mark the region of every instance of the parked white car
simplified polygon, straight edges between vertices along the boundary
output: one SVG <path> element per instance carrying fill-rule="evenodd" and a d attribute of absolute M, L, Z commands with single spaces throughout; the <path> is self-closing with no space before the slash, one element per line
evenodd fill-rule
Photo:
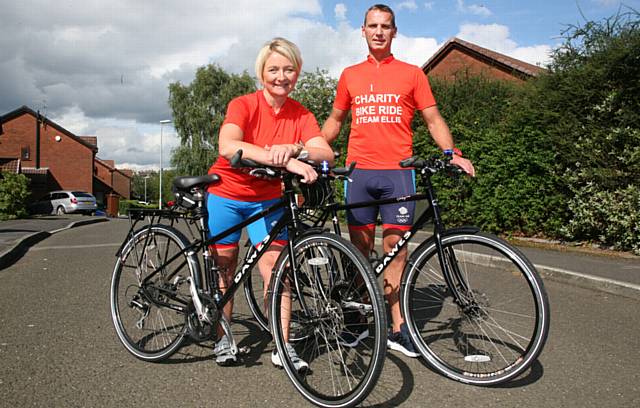
<path fill-rule="evenodd" d="M 46 213 L 62 215 L 66 213 L 78 213 L 93 214 L 97 209 L 97 205 L 95 197 L 90 193 L 78 191 L 53 191 L 33 205 L 35 212 L 42 213 Z"/>

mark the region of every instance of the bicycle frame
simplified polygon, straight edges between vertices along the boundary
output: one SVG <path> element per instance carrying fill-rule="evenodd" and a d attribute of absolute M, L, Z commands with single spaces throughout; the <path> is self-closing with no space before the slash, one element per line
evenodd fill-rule
<path fill-rule="evenodd" d="M 204 215 L 188 217 L 171 210 L 130 210 L 131 227 L 128 234 L 128 238 L 118 250 L 116 256 L 120 256 L 126 242 L 131 238 L 138 222 L 146 217 L 151 218 L 148 224 L 149 230 L 154 223 L 163 219 L 171 219 L 171 226 L 177 220 L 190 218 L 200 222 L 198 229 L 200 237 L 192 241 L 190 245 L 175 254 L 161 265 L 157 266 L 140 284 L 143 289 L 145 284 L 183 254 L 202 252 L 204 260 L 204 283 L 197 272 L 193 276 L 195 287 L 200 290 L 219 311 L 231 300 L 238 289 L 248 277 L 248 273 L 268 249 L 282 230 L 288 226 L 292 226 L 292 231 L 298 231 L 297 205 L 290 180 L 285 176 L 285 194 L 279 202 L 242 222 L 208 239 L 208 230 Z M 252 223 L 277 211 L 284 207 L 288 208 L 279 219 L 276 224 L 253 253 L 251 257 L 245 259 L 242 265 L 236 272 L 230 285 L 222 296 L 217 296 L 219 287 L 214 263 L 208 247 L 217 241 L 238 231 Z M 291 234 L 286 245 L 294 271 L 297 267 L 293 249 L 293 239 Z M 165 304 L 163 305 L 182 312 L 186 311 L 173 305 Z M 203 273 L 198 265 L 196 271 Z M 138 260 L 138 268 L 143 260 Z M 148 241 L 144 243 L 144 247 L 148 246 Z M 184 264 L 175 269 L 180 269 Z M 199 302 L 195 298 L 193 302 Z M 169 274 L 170 279 L 173 274 Z"/>
<path fill-rule="evenodd" d="M 433 237 L 437 250 L 439 262 L 443 270 L 443 275 L 447 284 L 451 290 L 456 303 L 465 307 L 469 302 L 460 293 L 469 290 L 456 261 L 454 253 L 444 250 L 441 239 L 446 230 L 440 215 L 440 209 L 433 185 L 429 176 L 425 174 L 429 169 L 423 169 L 421 173 L 426 193 L 417 194 L 392 198 L 344 204 L 334 202 L 324 205 L 321 209 L 323 213 L 313 227 L 321 226 L 325 224 L 329 216 L 331 216 L 334 232 L 340 236 L 341 232 L 337 214 L 339 211 L 381 205 L 415 201 L 428 200 L 430 205 L 417 217 L 410 229 L 404 232 L 399 240 L 390 251 L 384 254 L 374 269 L 376 276 L 380 276 L 386 268 L 415 235 L 428 221 L 433 220 L 434 227 L 433 232 Z"/>

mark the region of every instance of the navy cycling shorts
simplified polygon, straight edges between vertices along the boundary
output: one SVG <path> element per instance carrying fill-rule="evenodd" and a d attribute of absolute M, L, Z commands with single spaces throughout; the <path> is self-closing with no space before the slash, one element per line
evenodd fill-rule
<path fill-rule="evenodd" d="M 383 170 L 355 169 L 350 176 L 351 181 L 345 181 L 345 198 L 347 204 L 361 202 L 412 195 L 415 194 L 415 173 L 412 169 Z M 375 227 L 378 214 L 380 214 L 384 229 L 393 228 L 407 230 L 412 226 L 415 209 L 415 201 L 352 209 L 347 211 L 347 218 L 349 226 L 356 229 L 360 227 L 370 229 Z"/>

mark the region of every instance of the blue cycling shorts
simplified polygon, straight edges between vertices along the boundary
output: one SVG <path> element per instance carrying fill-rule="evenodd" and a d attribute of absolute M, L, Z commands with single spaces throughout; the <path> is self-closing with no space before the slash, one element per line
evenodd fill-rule
<path fill-rule="evenodd" d="M 411 169 L 372 170 L 368 169 L 355 169 L 350 176 L 352 181 L 345 183 L 345 198 L 347 204 L 412 195 L 415 194 L 415 171 Z M 415 201 L 375 206 L 363 207 L 346 211 L 349 226 L 356 229 L 361 228 L 374 229 L 379 212 L 384 228 L 395 228 L 407 231 L 412 226 L 415 209 Z"/>
<path fill-rule="evenodd" d="M 235 226 L 261 211 L 270 207 L 280 201 L 280 199 L 275 199 L 253 202 L 249 202 L 234 200 L 222 197 L 209 193 L 207 196 L 207 201 L 209 236 L 210 238 L 228 229 Z M 254 247 L 261 243 L 283 214 L 284 209 L 281 208 L 265 217 L 261 218 L 247 226 L 247 232 Z M 241 231 L 237 231 L 215 242 L 215 246 L 226 247 L 237 246 L 241 236 Z M 276 239 L 280 244 L 287 239 L 286 227 Z"/>

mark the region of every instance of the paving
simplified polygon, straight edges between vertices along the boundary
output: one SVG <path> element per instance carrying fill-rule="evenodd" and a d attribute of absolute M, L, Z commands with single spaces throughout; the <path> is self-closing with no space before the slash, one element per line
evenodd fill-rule
<path fill-rule="evenodd" d="M 588 252 L 562 245 L 542 245 L 521 241 L 517 245 L 533 263 L 545 279 L 552 279 L 633 298 L 640 298 L 640 257 L 625 253 L 604 252 L 592 251 Z M 100 222 L 108 222 L 109 218 L 102 216 L 90 216 L 68 214 L 61 216 L 38 216 L 27 219 L 0 221 L 0 271 L 21 258 L 31 246 L 60 231 L 84 225 Z M 415 238 L 415 243 L 427 238 L 427 233 L 419 232 L 425 236 Z"/>
<path fill-rule="evenodd" d="M 35 216 L 27 219 L 23 219 L 0 221 L 0 270 L 5 268 L 13 263 L 23 256 L 30 247 L 56 233 L 67 229 L 99 222 L 105 222 L 109 220 L 106 216 L 91 216 L 71 214 L 66 214 L 61 216 L 55 215 L 51 215 Z"/>

